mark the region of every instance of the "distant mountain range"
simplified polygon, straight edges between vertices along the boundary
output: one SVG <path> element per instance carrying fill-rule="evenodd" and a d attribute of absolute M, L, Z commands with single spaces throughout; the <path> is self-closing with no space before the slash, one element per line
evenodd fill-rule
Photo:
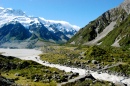
<path fill-rule="evenodd" d="M 0 47 L 16 47 L 16 45 L 20 47 L 34 47 L 39 45 L 40 46 L 42 41 L 43 42 L 47 42 L 60 43 L 64 43 L 68 41 L 72 36 L 76 34 L 76 32 L 81 28 L 79 27 L 78 26 L 69 24 L 68 22 L 62 21 L 47 20 L 43 18 L 39 17 L 31 17 L 26 15 L 23 11 L 19 10 L 15 10 L 11 8 L 6 8 L 0 7 Z M 36 45 L 37 43 L 38 42 L 38 45 Z M 41 41 L 40 44 L 39 41 L 40 41 Z"/>
<path fill-rule="evenodd" d="M 76 35 L 71 38 L 68 42 L 69 44 L 82 45 L 95 45 L 110 46 L 114 46 L 118 47 L 123 46 L 129 46 L 130 48 L 130 0 L 124 0 L 124 2 L 120 5 L 119 6 L 109 10 L 104 13 L 96 19 L 93 21 L 92 21 L 84 27 L 77 32 Z"/>

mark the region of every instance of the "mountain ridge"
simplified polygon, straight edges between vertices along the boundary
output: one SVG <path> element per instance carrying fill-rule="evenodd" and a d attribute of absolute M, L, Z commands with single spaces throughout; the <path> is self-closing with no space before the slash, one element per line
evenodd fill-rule
<path fill-rule="evenodd" d="M 18 21 L 24 25 L 26 28 L 26 24 L 28 27 L 29 24 L 33 22 L 33 23 L 37 23 L 41 22 L 42 23 L 46 26 L 48 25 L 48 26 L 55 23 L 56 24 L 60 24 L 64 26 L 61 26 L 60 30 L 61 29 L 64 27 L 68 27 L 64 29 L 70 30 L 68 29 L 73 30 L 74 30 L 78 31 L 80 28 L 80 27 L 75 25 L 71 25 L 71 24 L 65 21 L 62 21 L 48 20 L 41 17 L 31 17 L 26 15 L 25 12 L 24 12 L 21 10 L 15 10 L 11 8 L 4 8 L 0 7 L 0 21 L 1 19 L 0 25 L 5 23 L 9 21 Z M 8 19 L 4 21 L 3 20 L 3 19 L 1 18 Z"/>
<path fill-rule="evenodd" d="M 0 30 L 4 32 L 4 30 L 2 30 L 3 28 L 4 27 L 6 26 L 7 28 L 4 28 L 4 29 L 9 30 L 7 29 L 13 29 L 13 27 L 10 28 L 10 25 L 13 24 L 17 26 L 17 23 L 19 23 L 20 26 L 17 27 L 19 27 L 23 28 L 24 26 L 24 29 L 28 30 L 28 33 L 25 34 L 32 34 L 28 37 L 25 37 L 27 39 L 17 39 L 17 35 L 19 35 L 19 31 L 15 29 L 16 35 L 15 33 L 16 37 L 14 37 L 12 41 L 9 39 L 12 39 L 12 36 L 8 35 L 8 36 L 4 34 L 3 35 L 1 31 L 0 38 L 1 38 L 0 43 L 1 44 L 0 47 L 4 45 L 4 42 L 6 45 L 6 42 L 11 43 L 9 42 L 16 41 L 14 42 L 19 41 L 23 41 L 23 42 L 28 40 L 28 41 L 37 39 L 38 40 L 51 42 L 58 43 L 64 43 L 68 41 L 79 29 L 81 27 L 75 26 L 77 25 L 72 25 L 69 23 L 65 21 L 59 21 L 51 20 L 47 20 L 41 17 L 31 17 L 27 15 L 21 10 L 17 10 L 10 8 L 6 8 L 0 7 Z M 25 36 L 21 34 L 20 35 L 24 37 Z M 9 31 L 8 34 L 10 33 Z"/>
<path fill-rule="evenodd" d="M 105 12 L 100 16 L 96 19 L 92 21 L 84 27 L 77 32 L 76 35 L 73 36 L 68 42 L 69 44 L 84 45 L 96 45 L 113 46 L 122 46 L 122 42 L 124 42 L 123 39 L 124 39 L 127 40 L 123 37 L 127 37 L 125 35 L 130 34 L 129 33 L 129 31 L 127 31 L 127 34 L 126 33 L 126 29 L 124 28 L 128 27 L 129 30 L 129 24 L 128 24 L 130 8 L 130 0 L 126 0 L 118 6 Z M 124 46 L 129 46 L 129 44 L 124 44 L 126 45 L 123 45 Z M 125 25 L 123 26 L 122 24 L 124 23 Z M 120 28 L 121 27 L 123 28 Z M 119 39 L 121 40 L 118 40 Z"/>

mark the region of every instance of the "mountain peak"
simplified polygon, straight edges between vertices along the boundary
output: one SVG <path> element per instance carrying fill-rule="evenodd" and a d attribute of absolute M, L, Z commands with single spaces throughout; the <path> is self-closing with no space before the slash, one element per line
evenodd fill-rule
<path fill-rule="evenodd" d="M 5 33 L 5 29 L 9 30 L 7 35 L 4 35 L 4 34 L 0 35 L 0 45 L 1 47 L 1 43 L 5 43 L 8 41 L 6 41 L 7 39 L 11 41 L 10 39 L 11 39 L 8 35 L 9 34 L 11 30 L 9 29 L 14 29 L 14 27 L 17 29 L 21 28 L 21 30 L 24 26 L 25 31 L 24 29 L 25 33 L 27 30 L 27 34 L 31 34 L 31 36 L 28 36 L 30 37 L 26 39 L 30 40 L 28 41 L 37 39 L 36 40 L 40 39 L 52 42 L 59 43 L 63 43 L 70 39 L 72 36 L 76 34 L 76 32 L 81 28 L 75 25 L 73 25 L 68 22 L 64 21 L 48 20 L 45 19 L 41 17 L 31 17 L 27 15 L 21 10 L 17 10 L 10 8 L 6 8 L 0 7 L 0 29 L 1 30 L 0 33 L 1 34 L 1 32 Z M 16 33 L 21 37 L 23 36 L 22 33 L 20 34 L 19 30 L 16 30 Z M 22 26 L 17 25 L 17 23 L 21 24 Z M 18 39 L 14 40 L 12 41 L 18 41 Z M 28 44 L 26 45 L 30 45 L 30 43 L 31 42 L 27 43 Z M 21 40 L 21 42 L 24 41 L 26 40 Z M 2 30 L 1 28 L 3 28 Z M 4 41 L 1 41 L 2 40 Z"/>
<path fill-rule="evenodd" d="M 26 16 L 25 13 L 24 11 L 23 13 L 23 11 L 19 9 L 20 10 L 16 10 L 11 8 L 6 8 L 0 7 L 0 15 L 9 15 L 22 16 Z"/>
<path fill-rule="evenodd" d="M 10 8 L 6 8 L 0 7 L 0 25 L 1 25 L 9 21 L 18 21 L 24 25 L 26 27 L 27 27 L 31 24 L 33 23 L 31 22 L 36 23 L 43 23 L 46 27 L 47 25 L 47 28 L 51 25 L 57 26 L 55 27 L 57 28 L 61 31 L 65 31 L 69 32 L 70 31 L 76 32 L 81 28 L 79 26 L 73 25 L 68 22 L 64 21 L 54 20 L 48 20 L 41 17 L 32 17 L 28 16 L 21 10 L 17 10 Z"/>
<path fill-rule="evenodd" d="M 51 24 L 55 24 L 53 23 L 57 24 L 61 25 L 60 24 L 64 25 L 64 27 L 73 28 L 77 31 L 81 28 L 80 27 L 76 25 L 73 25 L 68 22 L 59 20 L 47 20 L 41 17 L 39 17 L 40 19 L 46 21 L 46 23 Z"/>
<path fill-rule="evenodd" d="M 130 13 L 130 0 L 124 0 L 124 2 L 120 5 L 129 15 Z"/>
<path fill-rule="evenodd" d="M 2 7 L 0 7 L 0 9 L 5 9 Z"/>

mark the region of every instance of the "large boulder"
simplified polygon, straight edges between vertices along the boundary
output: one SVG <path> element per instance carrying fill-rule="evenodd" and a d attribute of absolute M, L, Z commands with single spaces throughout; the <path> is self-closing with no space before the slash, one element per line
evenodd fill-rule
<path fill-rule="evenodd" d="M 0 76 L 0 86 L 10 86 L 14 85 L 14 81 L 9 79 L 3 78 L 5 77 Z"/>
<path fill-rule="evenodd" d="M 98 64 L 98 61 L 94 60 L 92 60 L 92 64 Z"/>
<path fill-rule="evenodd" d="M 115 85 L 118 86 L 127 86 L 127 85 L 121 82 L 115 82 Z"/>
<path fill-rule="evenodd" d="M 88 79 L 97 80 L 91 75 L 93 74 L 86 74 L 85 78 L 90 78 Z"/>

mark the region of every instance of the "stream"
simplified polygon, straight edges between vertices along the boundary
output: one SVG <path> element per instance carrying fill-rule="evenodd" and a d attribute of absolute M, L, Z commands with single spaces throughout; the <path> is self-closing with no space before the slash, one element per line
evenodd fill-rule
<path fill-rule="evenodd" d="M 7 56 L 12 56 L 25 60 L 31 60 L 41 64 L 45 66 L 54 67 L 59 69 L 60 70 L 64 70 L 66 72 L 72 72 L 70 71 L 74 72 L 79 73 L 79 77 L 83 76 L 81 77 L 85 76 L 88 71 L 90 71 L 90 72 L 95 79 L 107 81 L 114 82 L 112 83 L 121 82 L 127 84 L 129 86 L 130 86 L 130 78 L 124 77 L 123 76 L 111 75 L 107 73 L 100 73 L 89 70 L 78 68 L 74 68 L 61 65 L 57 64 L 52 64 L 48 62 L 40 60 L 40 57 L 38 55 L 42 53 L 40 50 L 30 49 L 0 49 L 0 52 L 2 52 L 2 55 Z"/>

